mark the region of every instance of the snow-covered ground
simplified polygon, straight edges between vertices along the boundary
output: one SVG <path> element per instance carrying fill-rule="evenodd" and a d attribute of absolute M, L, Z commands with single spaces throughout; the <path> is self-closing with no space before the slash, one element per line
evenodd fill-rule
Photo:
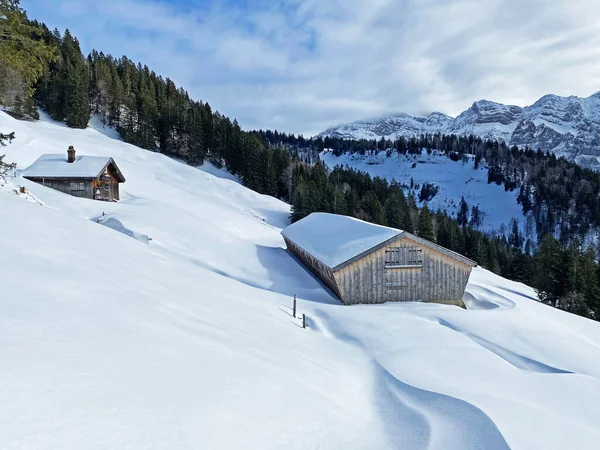
<path fill-rule="evenodd" d="M 15 131 L 17 139 L 3 151 L 22 170 L 44 153 L 63 153 L 72 144 L 80 154 L 113 157 L 128 181 L 121 187 L 122 202 L 111 204 L 73 198 L 19 178 L 8 181 L 14 187 L 24 186 L 41 204 L 33 203 L 8 188 L 0 190 L 0 441 L 5 449 L 207 448 L 440 449 L 595 449 L 600 439 L 600 324 L 539 305 L 531 288 L 502 279 L 482 269 L 474 270 L 464 299 L 471 309 L 429 304 L 393 304 L 347 307 L 340 305 L 284 250 L 280 230 L 288 223 L 289 205 L 250 191 L 236 183 L 126 144 L 97 129 L 70 130 L 45 118 L 37 123 L 17 122 L 0 112 L 0 131 Z M 298 311 L 307 315 L 308 330 L 291 316 L 292 294 L 298 294 Z"/>
<path fill-rule="evenodd" d="M 410 185 L 412 179 L 414 183 L 421 186 L 425 183 L 430 183 L 439 187 L 439 191 L 435 197 L 427 203 L 430 209 L 434 211 L 442 209 L 455 216 L 459 208 L 461 196 L 464 197 L 470 208 L 477 205 L 484 216 L 481 229 L 487 231 L 498 231 L 502 225 L 508 226 L 511 219 L 516 218 L 524 229 L 526 220 L 517 201 L 518 191 L 508 192 L 501 186 L 487 183 L 488 170 L 482 165 L 475 171 L 473 160 L 454 162 L 445 155 L 435 151 L 429 154 L 425 151 L 420 155 L 402 155 L 395 152 L 388 158 L 385 151 L 370 155 L 351 154 L 347 153 L 337 157 L 330 151 L 325 151 L 320 154 L 321 160 L 331 169 L 338 165 L 369 173 L 373 177 L 378 176 L 389 181 L 395 180 L 401 184 Z M 418 201 L 419 188 L 414 191 Z"/>

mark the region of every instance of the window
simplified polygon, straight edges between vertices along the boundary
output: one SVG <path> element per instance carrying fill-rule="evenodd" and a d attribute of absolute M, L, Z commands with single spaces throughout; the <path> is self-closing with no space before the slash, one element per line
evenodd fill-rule
<path fill-rule="evenodd" d="M 385 255 L 385 268 L 388 269 L 417 268 L 423 267 L 422 249 L 416 247 L 397 247 L 386 250 Z"/>
<path fill-rule="evenodd" d="M 85 182 L 71 182 L 70 185 L 70 191 L 85 191 Z"/>

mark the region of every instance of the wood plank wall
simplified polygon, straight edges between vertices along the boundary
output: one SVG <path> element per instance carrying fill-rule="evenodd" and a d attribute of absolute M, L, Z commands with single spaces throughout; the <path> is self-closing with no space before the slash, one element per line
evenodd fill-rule
<path fill-rule="evenodd" d="M 36 179 L 31 180 L 37 183 L 64 193 L 77 197 L 93 199 L 93 191 L 92 180 L 71 180 L 49 179 Z M 71 182 L 78 183 L 84 183 L 84 190 L 71 190 Z"/>
<path fill-rule="evenodd" d="M 365 303 L 382 303 L 390 301 L 436 301 L 455 304 L 462 304 L 462 299 L 472 268 L 467 264 L 453 258 L 443 253 L 420 244 L 402 235 L 399 239 L 353 263 L 333 273 L 335 280 L 344 303 L 348 304 Z M 385 268 L 386 250 L 399 247 L 414 247 L 422 250 L 422 267 L 414 268 Z"/>

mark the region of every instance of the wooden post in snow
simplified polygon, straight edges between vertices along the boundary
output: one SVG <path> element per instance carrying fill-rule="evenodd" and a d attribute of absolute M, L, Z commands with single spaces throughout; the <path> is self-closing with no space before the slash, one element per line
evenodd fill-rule
<path fill-rule="evenodd" d="M 293 307 L 293 317 L 296 318 L 296 294 L 294 294 Z"/>
<path fill-rule="evenodd" d="M 303 327 L 305 330 L 306 326 L 306 317 L 304 313 L 303 314 Z"/>

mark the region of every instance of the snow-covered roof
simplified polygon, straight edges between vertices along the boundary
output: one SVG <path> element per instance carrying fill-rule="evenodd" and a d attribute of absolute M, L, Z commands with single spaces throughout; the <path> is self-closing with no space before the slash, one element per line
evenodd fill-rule
<path fill-rule="evenodd" d="M 350 217 L 326 213 L 313 213 L 305 218 L 289 226 L 282 231 L 283 236 L 287 238 L 326 265 L 333 268 L 390 239 L 401 234 L 401 230 L 391 228 L 370 223 Z"/>
<path fill-rule="evenodd" d="M 351 217 L 326 213 L 313 213 L 305 218 L 289 226 L 282 231 L 282 235 L 300 247 L 327 266 L 337 270 L 364 254 L 369 253 L 379 246 L 394 238 L 405 236 L 423 245 L 445 254 L 464 263 L 476 267 L 477 263 L 462 255 L 412 234 L 401 230 L 370 223 Z"/>
<path fill-rule="evenodd" d="M 101 174 L 109 163 L 114 162 L 111 157 L 102 157 L 82 155 L 77 157 L 73 163 L 68 163 L 66 155 L 62 154 L 47 154 L 39 157 L 32 165 L 20 172 L 23 177 L 40 178 L 96 178 Z"/>

